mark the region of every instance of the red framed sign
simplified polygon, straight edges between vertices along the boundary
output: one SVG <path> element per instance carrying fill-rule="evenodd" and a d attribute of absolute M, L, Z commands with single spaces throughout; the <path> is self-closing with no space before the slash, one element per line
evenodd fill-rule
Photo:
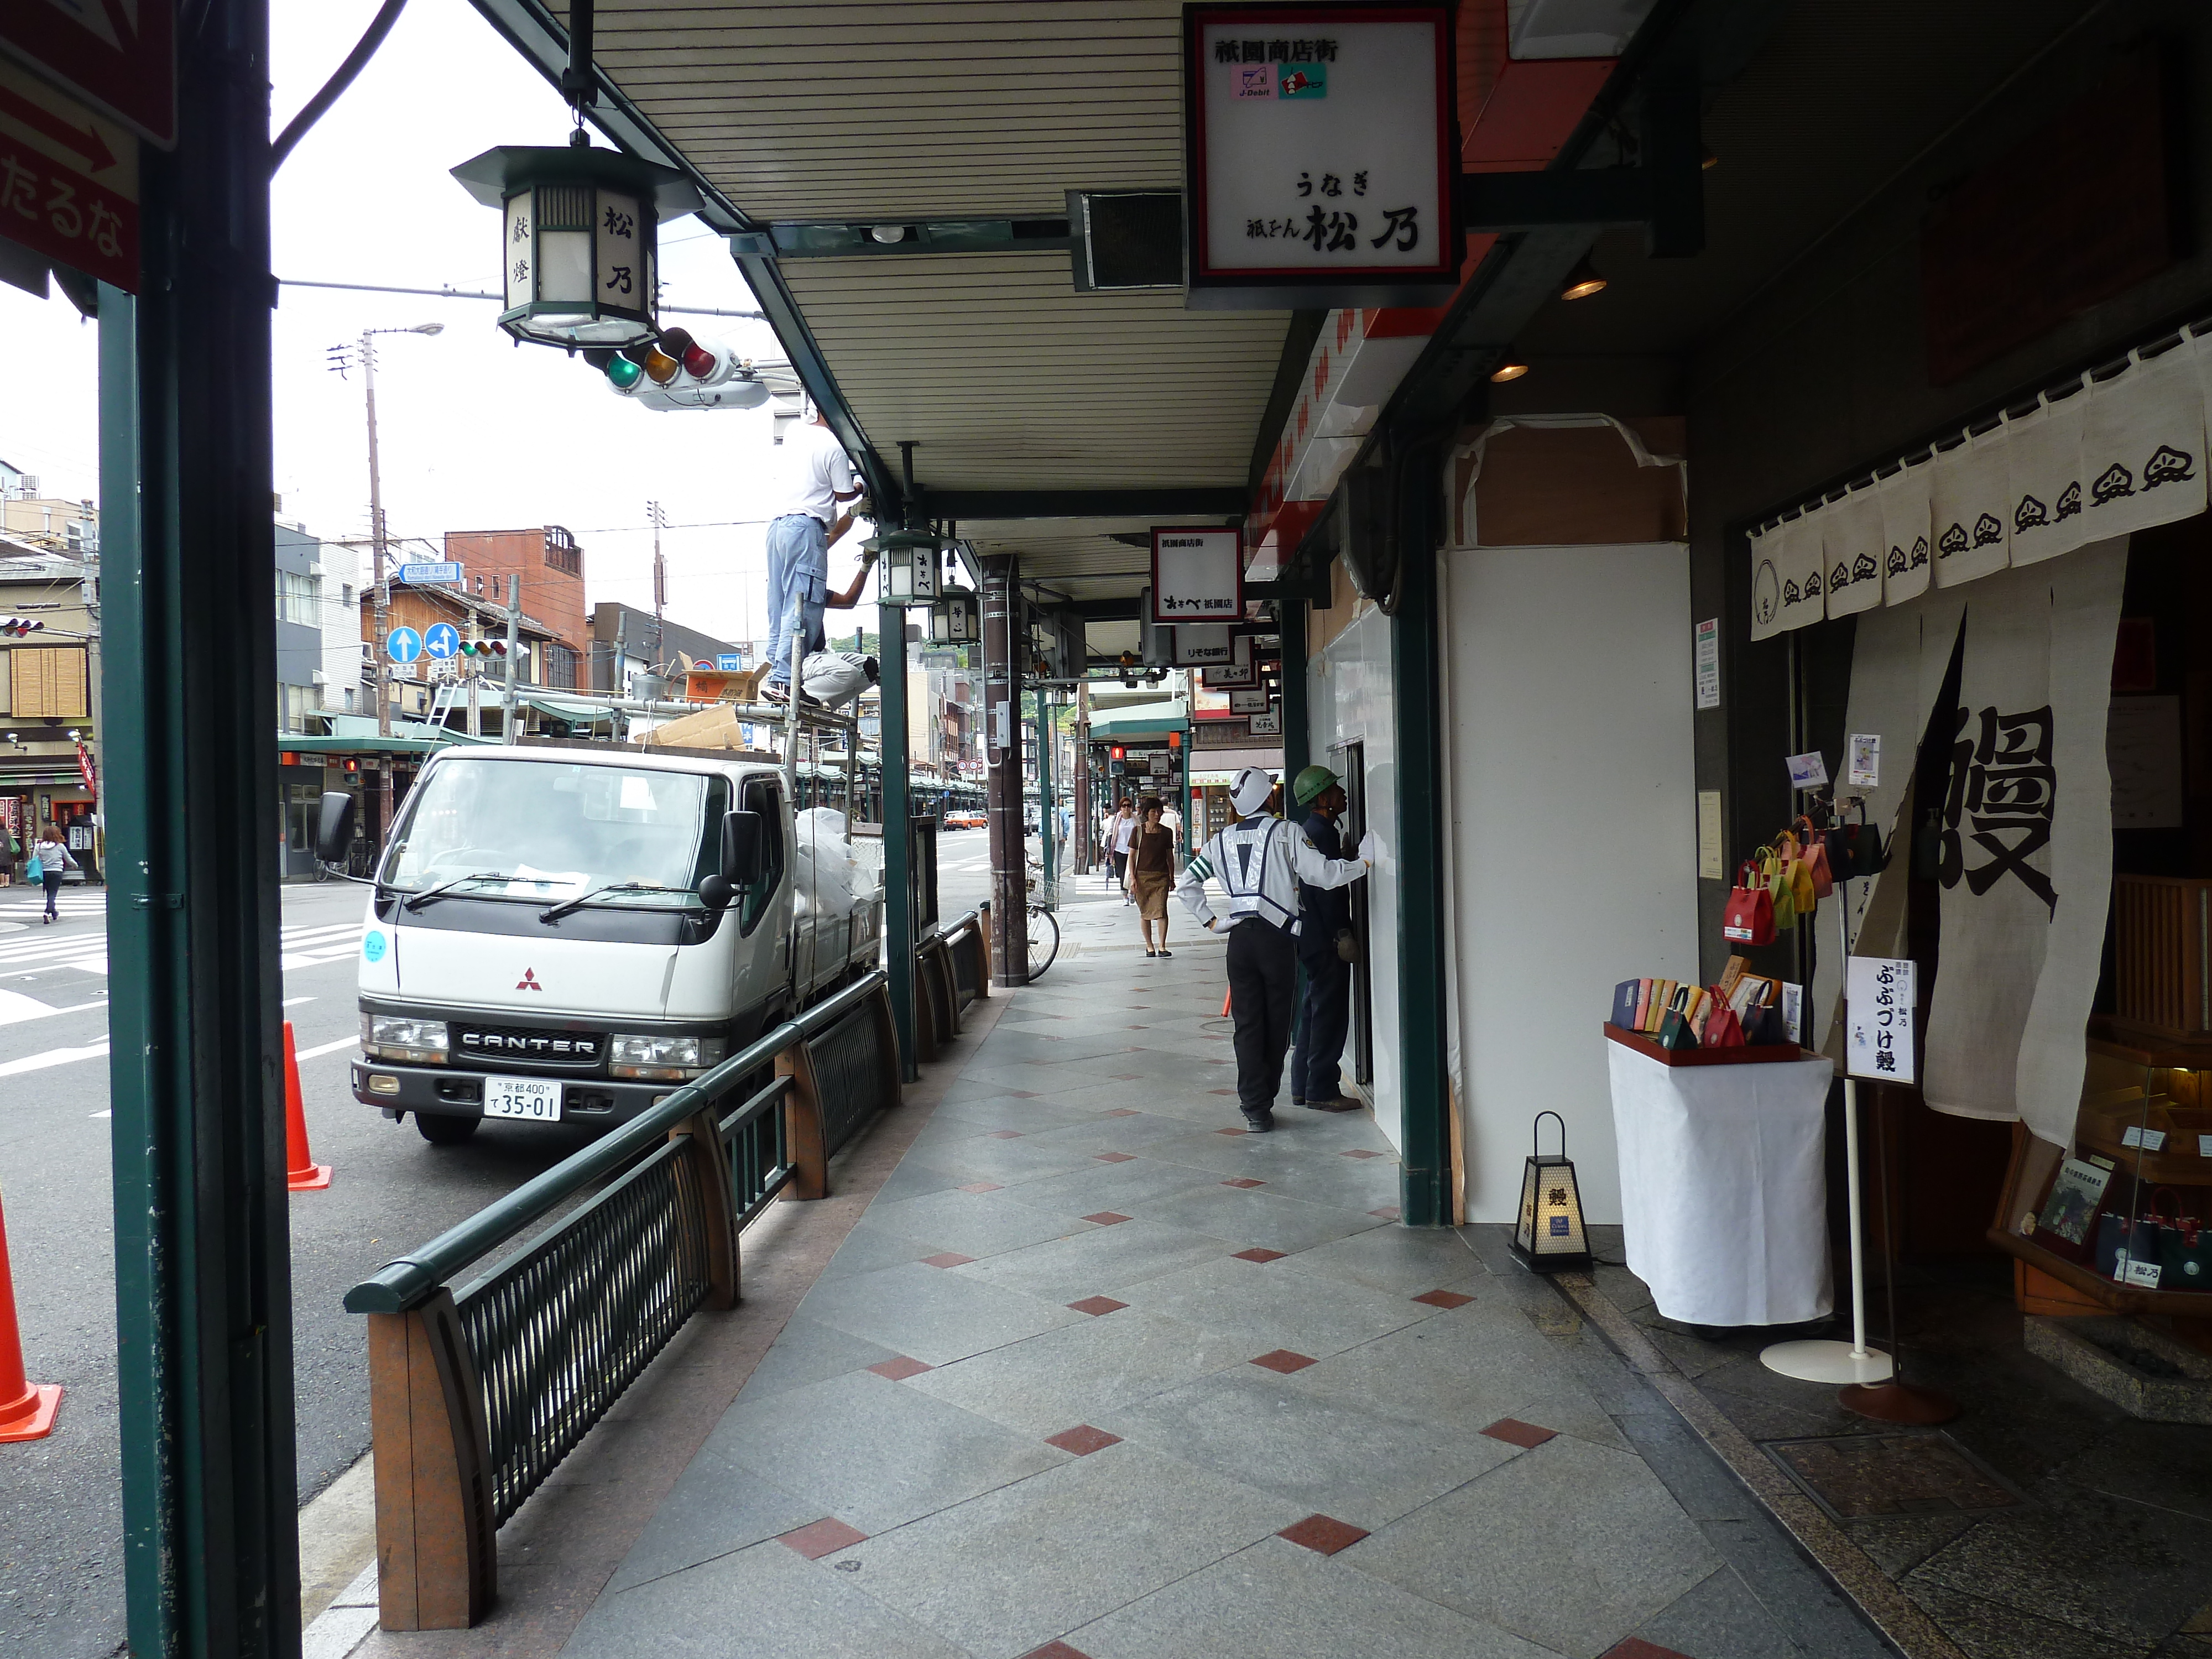
<path fill-rule="evenodd" d="M 1194 308 L 1267 308 L 1431 304 L 1455 287 L 1463 249 L 1456 224 L 1451 26 L 1447 6 L 1187 4 L 1184 12 L 1188 304 Z"/>
<path fill-rule="evenodd" d="M 57 3 L 38 0 L 13 0 L 0 8 L 0 51 L 33 66 L 45 77 L 162 149 L 173 147 L 176 140 L 175 0 L 133 0 L 128 3 Z"/>

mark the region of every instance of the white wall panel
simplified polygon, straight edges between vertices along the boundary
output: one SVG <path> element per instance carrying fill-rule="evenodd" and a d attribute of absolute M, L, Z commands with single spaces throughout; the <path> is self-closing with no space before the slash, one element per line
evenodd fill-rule
<path fill-rule="evenodd" d="M 1615 982 L 1632 976 L 1698 976 L 1691 611 L 1687 549 L 1672 545 L 1471 549 L 1450 551 L 1446 615 L 1455 937 L 1469 1221 L 1512 1220 L 1534 1114 L 1549 1108 L 1565 1117 L 1586 1215 L 1595 1222 L 1618 1222 L 1621 1204 L 1601 1027 Z"/>

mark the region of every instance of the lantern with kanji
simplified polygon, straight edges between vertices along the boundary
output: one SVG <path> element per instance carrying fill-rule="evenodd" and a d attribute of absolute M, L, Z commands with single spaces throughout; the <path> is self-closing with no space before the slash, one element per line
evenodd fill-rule
<path fill-rule="evenodd" d="M 1534 1270 L 1588 1269 L 1591 1262 L 1574 1166 L 1565 1153 L 1565 1123 L 1558 1113 L 1548 1110 L 1539 1114 L 1532 1125 L 1532 1151 L 1525 1166 L 1520 1211 L 1512 1243 L 1514 1252 Z M 1540 1153 L 1540 1124 L 1548 1116 L 1559 1127 L 1559 1152 L 1548 1155 Z"/>

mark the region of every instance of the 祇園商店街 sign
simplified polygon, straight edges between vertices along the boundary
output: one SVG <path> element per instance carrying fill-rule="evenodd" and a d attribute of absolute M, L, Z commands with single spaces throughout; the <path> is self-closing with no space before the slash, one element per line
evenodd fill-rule
<path fill-rule="evenodd" d="M 1194 5 L 1185 10 L 1188 305 L 1194 308 L 1278 308 L 1438 304 L 1455 284 L 1460 258 L 1454 215 L 1455 166 L 1448 9 L 1440 6 L 1339 8 Z"/>

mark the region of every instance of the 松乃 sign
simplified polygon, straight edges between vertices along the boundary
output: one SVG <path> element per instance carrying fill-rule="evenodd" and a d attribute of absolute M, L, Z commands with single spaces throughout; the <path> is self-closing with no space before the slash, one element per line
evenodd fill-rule
<path fill-rule="evenodd" d="M 1432 303 L 1432 288 L 1453 283 L 1460 258 L 1453 213 L 1452 105 L 1447 10 L 1443 6 L 1371 7 L 1189 5 L 1185 11 L 1185 103 L 1188 143 L 1189 304 L 1200 309 Z"/>

